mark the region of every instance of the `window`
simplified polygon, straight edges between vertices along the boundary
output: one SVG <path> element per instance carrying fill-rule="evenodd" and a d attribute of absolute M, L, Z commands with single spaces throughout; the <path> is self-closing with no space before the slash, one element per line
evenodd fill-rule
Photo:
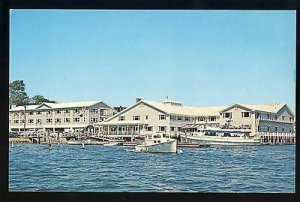
<path fill-rule="evenodd" d="M 60 118 L 56 118 L 58 119 L 55 119 L 55 123 L 61 123 L 61 119 Z"/>
<path fill-rule="evenodd" d="M 31 111 L 30 113 L 29 111 L 29 115 L 33 115 L 35 113 Z"/>
<path fill-rule="evenodd" d="M 159 115 L 159 120 L 166 120 L 166 115 Z"/>
<path fill-rule="evenodd" d="M 261 131 L 261 128 L 259 124 L 258 129 L 258 131 Z"/>
<path fill-rule="evenodd" d="M 215 116 L 211 116 L 213 117 L 210 117 L 210 121 L 216 121 L 216 117 Z"/>
<path fill-rule="evenodd" d="M 267 119 L 270 119 L 270 114 L 267 114 Z"/>
<path fill-rule="evenodd" d="M 282 120 L 285 120 L 285 116 L 282 116 Z"/>
<path fill-rule="evenodd" d="M 285 132 L 285 128 L 282 128 L 282 132 Z"/>
<path fill-rule="evenodd" d="M 14 120 L 14 123 L 19 123 L 19 120 Z"/>
<path fill-rule="evenodd" d="M 133 116 L 133 120 L 140 120 L 140 116 Z"/>
<path fill-rule="evenodd" d="M 180 121 L 184 120 L 183 119 L 183 117 L 181 116 L 177 116 L 177 120 Z"/>
<path fill-rule="evenodd" d="M 25 120 L 20 120 L 20 123 L 25 123 Z"/>
<path fill-rule="evenodd" d="M 293 121 L 293 117 L 290 117 L 290 121 Z"/>
<path fill-rule="evenodd" d="M 41 119 L 37 119 L 36 122 L 37 123 L 42 123 L 42 120 Z"/>
<path fill-rule="evenodd" d="M 151 127 L 147 127 L 147 131 L 152 131 L 152 127 L 153 129 L 152 125 Z"/>
<path fill-rule="evenodd" d="M 56 114 L 61 114 L 61 110 L 56 110 Z"/>
<path fill-rule="evenodd" d="M 256 118 L 260 118 L 260 113 L 256 113 Z"/>
<path fill-rule="evenodd" d="M 289 128 L 289 132 L 291 133 L 292 132 L 292 128 Z"/>
<path fill-rule="evenodd" d="M 231 118 L 232 117 L 232 113 L 224 113 L 224 117 L 227 118 Z"/>
<path fill-rule="evenodd" d="M 277 120 L 277 115 L 274 115 L 274 119 Z"/>
<path fill-rule="evenodd" d="M 42 114 L 42 112 L 41 111 L 37 111 L 37 114 Z"/>
<path fill-rule="evenodd" d="M 205 117 L 201 116 L 202 117 L 198 117 L 198 121 L 204 121 L 205 119 Z"/>
<path fill-rule="evenodd" d="M 166 126 L 159 126 L 159 131 L 166 131 Z"/>
<path fill-rule="evenodd" d="M 75 113 L 79 113 L 81 111 L 77 108 L 75 109 L 74 110 Z"/>
<path fill-rule="evenodd" d="M 119 121 L 125 121 L 125 116 L 119 116 Z"/>
<path fill-rule="evenodd" d="M 170 120 L 176 120 L 176 116 L 174 115 L 170 115 Z"/>
<path fill-rule="evenodd" d="M 148 120 L 148 115 L 147 116 L 146 114 L 145 119 Z"/>
<path fill-rule="evenodd" d="M 47 124 L 48 123 L 52 123 L 52 119 L 46 119 Z"/>
<path fill-rule="evenodd" d="M 90 109 L 90 112 L 93 113 L 98 113 L 98 109 Z"/>
<path fill-rule="evenodd" d="M 69 123 L 70 123 L 70 118 L 64 118 L 64 122 Z"/>
<path fill-rule="evenodd" d="M 28 122 L 29 123 L 33 123 L 35 121 L 33 119 L 29 119 Z"/>
<path fill-rule="evenodd" d="M 50 112 L 52 111 L 47 111 L 46 113 L 47 115 L 52 113 Z"/>
<path fill-rule="evenodd" d="M 242 117 L 250 117 L 250 112 L 242 112 Z"/>
<path fill-rule="evenodd" d="M 73 118 L 73 122 L 79 122 L 80 120 L 80 118 Z"/>
<path fill-rule="evenodd" d="M 67 109 L 63 111 L 65 112 L 64 113 L 68 114 L 69 113 L 71 112 Z"/>
<path fill-rule="evenodd" d="M 185 121 L 190 121 L 190 117 L 188 116 L 186 116 L 185 119 Z"/>
<path fill-rule="evenodd" d="M 97 118 L 91 118 L 91 122 L 95 123 L 99 121 L 98 120 Z"/>
<path fill-rule="evenodd" d="M 267 132 L 271 131 L 270 130 L 270 127 L 268 125 L 267 127 Z"/>
<path fill-rule="evenodd" d="M 171 127 L 171 131 L 175 131 L 175 127 Z"/>
<path fill-rule="evenodd" d="M 278 127 L 275 127 L 275 132 L 278 132 Z"/>

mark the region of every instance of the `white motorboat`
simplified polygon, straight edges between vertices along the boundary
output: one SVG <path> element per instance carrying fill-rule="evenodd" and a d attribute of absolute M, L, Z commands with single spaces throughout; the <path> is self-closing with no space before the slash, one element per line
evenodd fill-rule
<path fill-rule="evenodd" d="M 105 146 L 116 146 L 120 144 L 119 142 L 106 142 L 102 145 Z"/>
<path fill-rule="evenodd" d="M 91 144 L 91 140 L 89 139 L 81 140 L 77 140 L 71 139 L 73 140 L 69 140 L 67 143 L 70 145 L 80 145 L 84 144 L 87 145 Z"/>
<path fill-rule="evenodd" d="M 176 146 L 177 148 L 177 141 L 174 139 L 170 138 L 170 136 L 166 134 L 162 133 L 157 133 L 155 134 L 151 134 L 145 135 L 145 139 L 142 143 L 135 146 L 135 151 L 143 152 L 160 153 L 176 153 L 177 151 Z"/>
<path fill-rule="evenodd" d="M 251 137 L 250 135 L 250 131 L 245 130 L 241 129 L 232 129 L 210 128 L 206 128 L 208 129 L 203 129 L 198 132 L 193 134 L 185 135 L 185 138 L 187 142 L 205 143 L 212 145 L 227 146 L 256 146 L 261 145 L 261 142 L 259 138 Z"/>

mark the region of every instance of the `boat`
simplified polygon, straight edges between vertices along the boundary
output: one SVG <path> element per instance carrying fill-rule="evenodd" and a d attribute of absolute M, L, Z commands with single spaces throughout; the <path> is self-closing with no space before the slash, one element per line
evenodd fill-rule
<path fill-rule="evenodd" d="M 177 147 L 191 147 L 195 148 L 204 147 L 210 147 L 210 144 L 206 143 L 201 143 L 203 144 L 191 142 L 184 142 L 182 143 L 177 143 Z"/>
<path fill-rule="evenodd" d="M 116 146 L 120 144 L 120 142 L 107 142 L 102 145 L 104 146 Z"/>
<path fill-rule="evenodd" d="M 160 153 L 177 153 L 177 141 L 169 137 L 171 136 L 164 133 L 156 133 L 154 134 L 149 134 L 145 135 L 145 137 L 144 141 L 139 144 L 135 146 L 135 151 L 141 152 Z"/>
<path fill-rule="evenodd" d="M 123 144 L 121 145 L 126 146 L 136 146 L 138 144 L 135 142 L 123 142 Z"/>
<path fill-rule="evenodd" d="M 91 144 L 91 140 L 90 139 L 80 140 L 79 140 L 72 139 L 67 142 L 69 145 L 81 145 L 83 144 L 87 145 Z"/>
<path fill-rule="evenodd" d="M 206 128 L 208 129 L 203 129 L 193 134 L 185 135 L 186 137 L 185 138 L 187 142 L 201 143 L 205 143 L 216 146 L 257 146 L 261 145 L 261 142 L 259 138 L 252 137 L 250 136 L 250 132 L 249 130 L 237 129 L 232 129 L 210 128 Z"/>

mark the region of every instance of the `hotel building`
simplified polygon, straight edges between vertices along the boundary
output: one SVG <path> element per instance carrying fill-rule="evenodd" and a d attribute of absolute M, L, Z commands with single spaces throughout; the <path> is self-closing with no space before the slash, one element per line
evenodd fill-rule
<path fill-rule="evenodd" d="M 73 132 L 81 131 L 85 128 L 95 123 L 103 121 L 117 112 L 114 109 L 101 101 L 90 101 L 86 102 L 81 102 L 59 103 L 45 103 L 38 105 L 31 105 L 14 107 L 9 110 L 9 131 L 34 131 L 40 129 L 47 131 L 68 132 L 68 131 Z"/>
<path fill-rule="evenodd" d="M 107 119 L 105 121 L 94 124 L 97 132 L 106 135 L 131 135 L 144 134 L 156 132 L 165 132 L 175 136 L 180 131 L 195 132 L 202 128 L 209 127 L 232 128 L 236 128 L 249 130 L 253 136 L 259 132 L 294 132 L 293 125 L 296 117 L 286 104 L 275 104 L 253 105 L 235 104 L 230 106 L 210 107 L 194 107 L 184 106 L 181 102 L 169 100 L 168 99 L 161 102 L 148 101 L 139 99 L 137 99 L 135 104 L 129 107 Z"/>

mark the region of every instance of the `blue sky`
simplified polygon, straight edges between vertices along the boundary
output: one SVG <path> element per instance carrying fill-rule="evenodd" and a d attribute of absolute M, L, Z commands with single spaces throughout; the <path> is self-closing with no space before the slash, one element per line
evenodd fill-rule
<path fill-rule="evenodd" d="M 82 10 L 12 10 L 10 28 L 10 81 L 17 80 L 24 80 L 29 97 L 38 94 L 60 102 L 66 102 L 90 100 L 102 100 L 112 106 L 129 106 L 134 103 L 137 96 L 147 100 L 159 101 L 167 97 L 177 100 L 182 101 L 184 105 L 197 106 L 222 106 L 237 103 L 253 104 L 268 103 L 287 103 L 293 111 L 295 107 L 296 29 L 296 11 L 170 11 Z"/>

